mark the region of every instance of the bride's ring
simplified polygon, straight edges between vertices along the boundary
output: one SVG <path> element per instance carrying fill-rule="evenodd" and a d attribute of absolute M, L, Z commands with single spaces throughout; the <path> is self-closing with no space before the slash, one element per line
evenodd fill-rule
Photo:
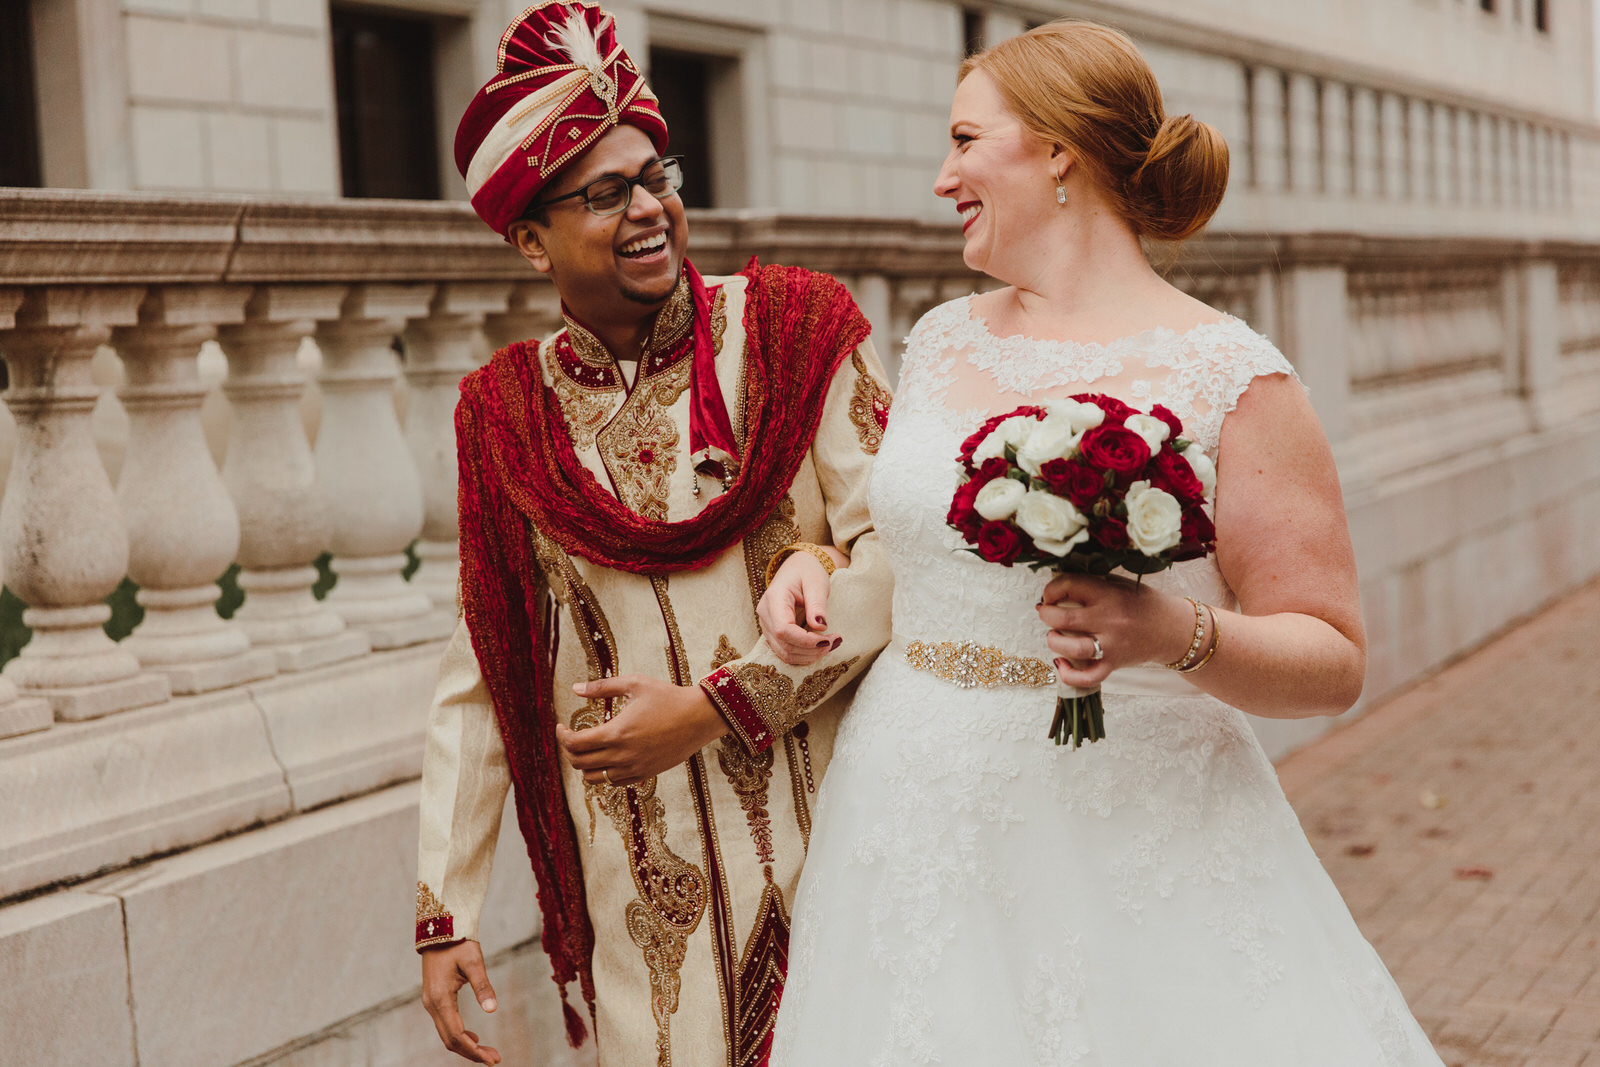
<path fill-rule="evenodd" d="M 613 786 L 614 784 L 611 780 L 609 774 L 609 768 L 604 768 L 602 771 L 602 776 L 603 780 L 607 786 Z"/>
<path fill-rule="evenodd" d="M 1104 651 L 1098 637 L 1094 635 L 1088 635 L 1093 643 L 1094 649 L 1093 653 L 1089 658 L 1093 661 L 1098 661 L 1104 658 Z"/>

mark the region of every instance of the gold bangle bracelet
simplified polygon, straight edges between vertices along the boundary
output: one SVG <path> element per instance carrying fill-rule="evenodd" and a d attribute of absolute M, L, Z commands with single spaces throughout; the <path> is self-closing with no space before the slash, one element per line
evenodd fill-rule
<path fill-rule="evenodd" d="M 804 552 L 816 558 L 830 577 L 835 572 L 837 565 L 826 550 L 815 544 L 803 542 L 795 542 L 781 548 L 770 558 L 766 571 L 766 580 L 769 585 L 783 561 L 792 553 L 798 551 Z"/>
<path fill-rule="evenodd" d="M 1210 619 L 1212 631 L 1212 640 L 1209 648 L 1203 657 L 1197 662 L 1184 668 L 1180 668 L 1179 672 L 1186 674 L 1196 672 L 1207 664 L 1219 650 L 1221 642 L 1220 626 L 1213 608 L 1207 605 L 1207 613 Z"/>
<path fill-rule="evenodd" d="M 1164 664 L 1169 669 L 1176 670 L 1181 672 L 1190 668 L 1199 652 L 1204 638 L 1204 626 L 1205 620 L 1200 603 L 1190 597 L 1186 597 L 1195 612 L 1195 627 L 1191 643 L 1182 657 L 1172 663 Z"/>

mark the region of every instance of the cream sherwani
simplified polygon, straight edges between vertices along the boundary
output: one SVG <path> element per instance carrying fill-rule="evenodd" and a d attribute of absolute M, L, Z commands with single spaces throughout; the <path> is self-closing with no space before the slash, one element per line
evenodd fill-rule
<path fill-rule="evenodd" d="M 869 342 L 863 342 L 833 377 L 815 441 L 784 500 L 755 532 L 704 569 L 654 578 L 598 567 L 532 531 L 540 566 L 560 606 L 555 686 L 557 717 L 577 730 L 600 722 L 601 706 L 570 695 L 573 682 L 600 677 L 602 664 L 691 686 L 702 680 L 733 729 L 684 764 L 636 787 L 586 786 L 579 772 L 564 766 L 566 802 L 578 833 L 588 909 L 597 941 L 593 960 L 600 1062 L 608 1067 L 676 1064 L 680 1067 L 736 1067 L 755 1062 L 767 1040 L 786 964 L 790 906 L 808 841 L 811 806 L 855 679 L 887 640 L 891 577 L 868 518 L 865 488 L 889 406 L 882 371 Z M 661 312 L 631 384 L 597 340 L 574 323 L 540 346 L 544 382 L 555 390 L 580 460 L 627 506 L 643 516 L 678 522 L 694 515 L 724 488 L 689 463 L 689 359 L 669 355 L 690 324 L 685 287 Z M 419 863 L 418 946 L 475 937 L 510 778 L 493 708 L 463 623 L 446 651 L 429 720 L 422 788 Z M 754 611 L 772 554 L 796 540 L 837 545 L 852 557 L 833 579 L 827 613 L 846 643 L 814 666 L 792 668 L 776 658 L 761 639 Z M 744 277 L 711 278 L 717 375 L 742 450 L 785 446 L 783 441 L 743 441 L 742 397 Z M 449 918 L 450 936 L 429 936 L 429 923 Z"/>

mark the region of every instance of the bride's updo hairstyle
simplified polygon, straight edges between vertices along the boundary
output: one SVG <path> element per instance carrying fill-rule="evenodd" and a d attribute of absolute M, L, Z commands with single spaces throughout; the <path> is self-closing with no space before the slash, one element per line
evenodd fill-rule
<path fill-rule="evenodd" d="M 1216 211 L 1227 187 L 1229 154 L 1225 140 L 1214 127 L 1188 116 L 1166 116 L 1161 91 L 1149 66 L 1128 37 L 1114 29 L 1082 20 L 1058 20 L 1001 42 L 963 61 L 960 78 L 977 68 L 993 79 L 1007 104 L 1026 129 L 1045 142 L 1068 147 L 1140 235 L 1168 241 L 1182 240 L 1198 232 Z"/>

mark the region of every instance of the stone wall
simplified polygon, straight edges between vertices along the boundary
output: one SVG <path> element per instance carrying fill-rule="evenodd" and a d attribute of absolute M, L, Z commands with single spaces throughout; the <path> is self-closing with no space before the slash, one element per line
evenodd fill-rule
<path fill-rule="evenodd" d="M 0 198 L 0 335 L 14 450 L 0 511 L 0 558 L 35 637 L 0 682 L 0 1047 L 71 1063 L 444 1064 L 415 1002 L 416 965 L 409 939 L 417 771 L 424 714 L 443 633 L 453 620 L 454 490 L 449 411 L 456 381 L 495 345 L 550 328 L 554 293 L 461 205 L 282 201 L 38 192 Z M 1394 692 L 1600 570 L 1600 245 L 1575 241 L 1366 238 L 1222 231 L 1159 256 L 1186 290 L 1255 324 L 1295 362 L 1335 447 L 1356 547 L 1371 655 L 1366 701 Z M 915 317 L 983 282 L 963 267 L 955 228 L 902 221 L 694 212 L 696 262 L 710 273 L 735 269 L 751 255 L 831 271 L 847 281 L 873 323 L 891 371 Z M 568 1063 L 540 951 L 532 892 L 516 832 L 505 833 L 486 937 L 507 1006 L 483 1031 L 530 1062 Z M 127 575 L 139 585 L 146 620 L 120 644 L 103 636 L 104 598 Z M 214 578 L 230 561 L 240 563 L 246 604 L 230 622 L 216 616 Z M 1325 719 L 1255 724 L 1275 755 L 1329 727 Z M 97 414 L 122 427 L 115 486 L 94 435 Z M 313 597 L 314 559 L 328 550 L 340 583 L 325 601 Z M 414 542 L 423 568 L 403 581 L 404 549 Z M 115 391 L 96 384 L 95 363 L 117 369 Z M 300 404 L 309 390 L 319 401 L 309 436 Z M 222 382 L 201 375 L 205 351 Z"/>
<path fill-rule="evenodd" d="M 1221 227 L 1251 231 L 1600 238 L 1600 140 L 1594 127 L 1592 16 L 1584 0 L 1551 0 L 1551 31 L 1541 34 L 1507 2 L 1491 17 L 1472 4 L 1388 0 L 1288 6 L 1265 0 L 1041 0 L 1005 6 L 932 0 L 615 0 L 619 36 L 642 65 L 652 45 L 686 50 L 716 62 L 710 122 L 717 206 L 809 214 L 942 220 L 954 214 L 930 189 L 947 147 L 947 112 L 970 22 L 991 42 L 1061 14 L 1099 18 L 1129 30 L 1147 53 L 1175 110 L 1190 111 L 1221 129 L 1234 152 L 1231 191 L 1217 220 Z M 327 0 L 34 0 L 40 55 L 46 184 L 90 188 L 335 195 L 341 187 Z M 424 17 L 433 26 L 441 189 L 462 196 L 449 148 L 463 102 L 494 69 L 499 34 L 522 0 L 389 0 L 364 7 Z"/>

